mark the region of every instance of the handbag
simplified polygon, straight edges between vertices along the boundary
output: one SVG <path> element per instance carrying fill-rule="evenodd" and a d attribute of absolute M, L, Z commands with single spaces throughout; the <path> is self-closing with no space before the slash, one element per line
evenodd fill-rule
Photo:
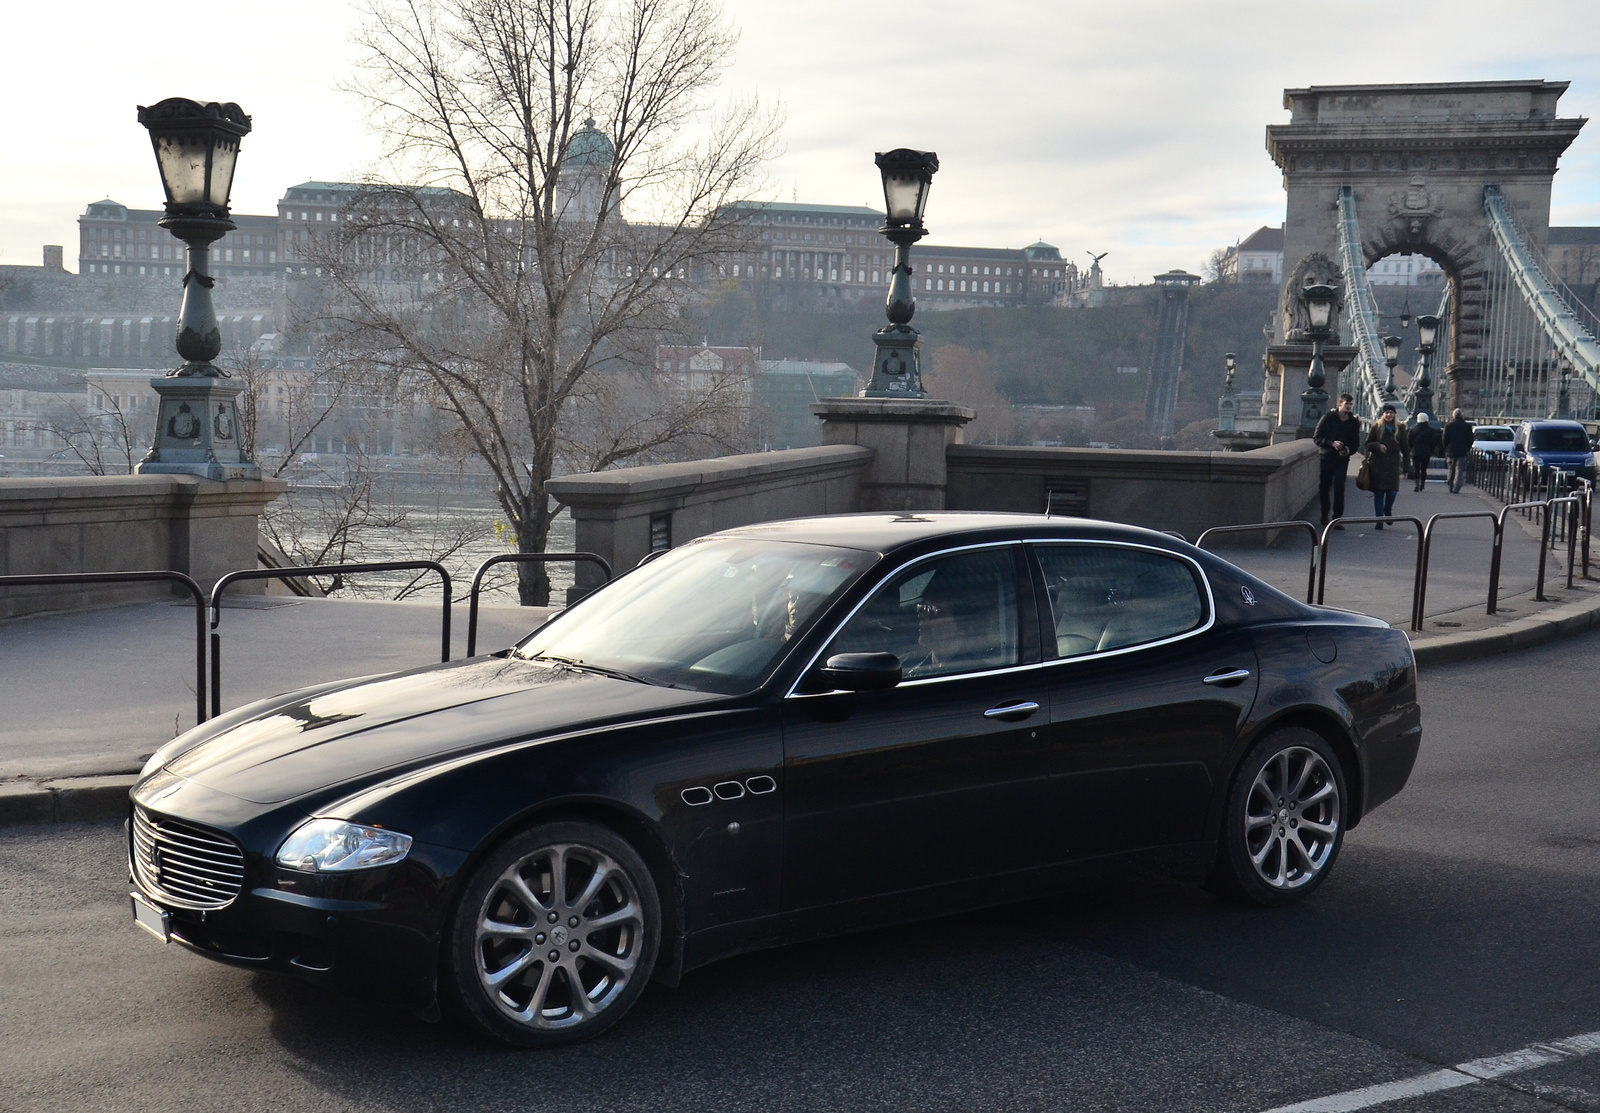
<path fill-rule="evenodd" d="M 1355 481 L 1358 489 L 1365 492 L 1371 490 L 1371 480 L 1370 457 L 1365 455 L 1357 473 Z"/>

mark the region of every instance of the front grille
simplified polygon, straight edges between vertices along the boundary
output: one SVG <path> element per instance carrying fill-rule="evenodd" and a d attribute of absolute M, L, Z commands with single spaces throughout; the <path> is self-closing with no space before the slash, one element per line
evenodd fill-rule
<path fill-rule="evenodd" d="M 142 808 L 135 806 L 132 829 L 132 859 L 139 883 L 151 894 L 181 908 L 206 910 L 225 907 L 241 892 L 244 876 L 243 851 L 230 839 L 195 826 L 169 818 L 150 815 Z"/>

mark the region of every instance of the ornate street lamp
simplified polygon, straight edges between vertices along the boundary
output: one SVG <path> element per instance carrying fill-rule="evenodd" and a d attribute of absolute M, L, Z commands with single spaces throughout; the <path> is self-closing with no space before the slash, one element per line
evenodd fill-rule
<path fill-rule="evenodd" d="M 1398 398 L 1394 376 L 1394 371 L 1399 359 L 1403 338 L 1397 335 L 1390 335 L 1383 340 L 1385 362 L 1388 370 L 1387 380 L 1383 389 L 1383 403 L 1388 404 L 1398 404 Z"/>
<path fill-rule="evenodd" d="M 1225 354 L 1225 378 L 1223 392 L 1218 405 L 1218 430 L 1224 432 L 1236 431 L 1238 404 L 1235 384 L 1236 364 L 1235 353 L 1230 352 Z"/>
<path fill-rule="evenodd" d="M 1429 359 L 1434 351 L 1439 322 L 1439 318 L 1431 313 L 1417 316 L 1419 363 L 1413 393 L 1413 412 L 1434 414 L 1434 398 L 1428 368 Z"/>
<path fill-rule="evenodd" d="M 862 397 L 877 398 L 926 398 L 920 375 L 920 334 L 909 325 L 915 310 L 909 259 L 911 246 L 926 235 L 923 214 L 932 177 L 939 167 L 937 154 L 902 148 L 875 154 L 875 162 L 881 171 L 887 215 L 880 232 L 895 245 L 895 259 L 885 306 L 889 323 L 874 334 L 876 348 L 872 378 Z"/>
<path fill-rule="evenodd" d="M 1570 382 L 1572 370 L 1570 364 L 1563 360 L 1560 373 L 1557 412 L 1551 415 L 1553 418 L 1569 419 L 1573 417 L 1571 406 Z"/>
<path fill-rule="evenodd" d="M 1307 373 L 1307 388 L 1302 393 L 1302 413 L 1298 435 L 1302 438 L 1310 437 L 1327 409 L 1326 377 L 1323 354 L 1323 347 L 1331 332 L 1332 312 L 1338 292 L 1336 287 L 1326 283 L 1308 282 L 1299 292 L 1307 314 L 1307 333 L 1313 344 L 1313 354 Z"/>
<path fill-rule="evenodd" d="M 161 397 L 153 446 L 137 469 L 142 473 L 191 473 L 213 479 L 259 478 L 259 469 L 240 453 L 237 400 L 243 387 L 211 362 L 221 353 L 220 327 L 212 303 L 214 280 L 209 272 L 210 245 L 237 226 L 228 218 L 231 186 L 242 137 L 251 131 L 251 120 L 237 104 L 201 103 L 184 98 L 168 98 L 150 107 L 138 106 L 138 120 L 149 132 L 166 196 L 165 215 L 158 223 L 187 245 L 187 264 L 175 346 L 184 363 L 166 376 L 150 381 Z"/>

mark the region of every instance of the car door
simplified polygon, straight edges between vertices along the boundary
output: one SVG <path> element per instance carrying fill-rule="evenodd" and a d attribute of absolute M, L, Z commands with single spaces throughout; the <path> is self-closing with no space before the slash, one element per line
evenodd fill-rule
<path fill-rule="evenodd" d="M 889 691 L 792 694 L 784 702 L 784 907 L 798 909 L 974 878 L 982 874 L 1027 869 L 1043 860 L 1047 779 L 1044 744 L 1048 697 L 1038 668 L 1039 636 L 1033 586 L 1020 543 L 962 549 L 921 559 L 889 578 L 857 609 L 816 660 L 847 652 L 891 652 L 901 659 L 903 680 Z"/>
<path fill-rule="evenodd" d="M 1045 603 L 1044 651 L 1057 659 L 1045 668 L 1049 691 L 1050 801 L 1055 822 L 1048 837 L 1056 860 L 1068 862 L 1104 854 L 1196 842 L 1202 838 L 1208 813 L 1227 774 L 1225 764 L 1253 702 L 1258 683 L 1256 655 L 1246 635 L 1218 626 L 1208 583 L 1200 566 L 1177 553 L 1132 544 L 1085 542 L 1032 544 Z"/>

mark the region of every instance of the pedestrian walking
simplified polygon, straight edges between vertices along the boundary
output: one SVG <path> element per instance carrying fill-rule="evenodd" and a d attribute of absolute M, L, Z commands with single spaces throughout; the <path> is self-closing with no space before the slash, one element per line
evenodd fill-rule
<path fill-rule="evenodd" d="M 1374 517 L 1392 517 L 1393 506 L 1399 489 L 1403 463 L 1408 454 L 1409 444 L 1406 430 L 1398 423 L 1396 407 L 1388 403 L 1382 409 L 1380 419 L 1371 428 L 1365 442 L 1370 489 L 1374 497 Z M 1374 528 L 1382 531 L 1383 525 L 1380 521 Z"/>
<path fill-rule="evenodd" d="M 1313 441 L 1320 448 L 1319 499 L 1322 527 L 1330 523 L 1330 501 L 1333 520 L 1344 516 L 1345 490 L 1350 456 L 1361 442 L 1360 420 L 1353 415 L 1353 395 L 1340 394 L 1335 410 L 1325 413 L 1314 430 Z"/>
<path fill-rule="evenodd" d="M 1414 490 L 1421 492 L 1425 486 L 1429 463 L 1439 445 L 1441 435 L 1432 428 L 1430 416 L 1425 413 L 1418 413 L 1415 427 L 1410 433 L 1409 444 L 1415 483 Z"/>
<path fill-rule="evenodd" d="M 1475 438 L 1472 423 L 1465 418 L 1461 409 L 1457 408 L 1453 410 L 1451 419 L 1444 427 L 1442 436 L 1444 452 L 1447 463 L 1447 486 L 1452 494 L 1458 494 L 1465 481 L 1472 447 Z"/>

